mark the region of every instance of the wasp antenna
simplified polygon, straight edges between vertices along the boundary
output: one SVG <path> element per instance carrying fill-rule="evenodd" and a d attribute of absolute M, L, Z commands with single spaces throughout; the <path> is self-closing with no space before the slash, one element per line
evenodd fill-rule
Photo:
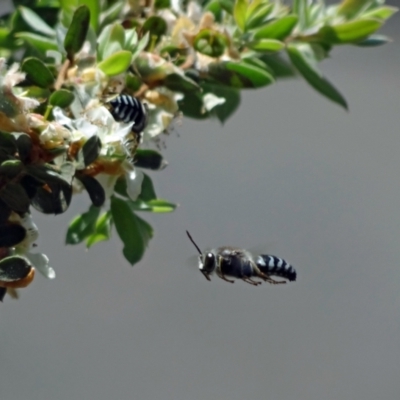
<path fill-rule="evenodd" d="M 200 249 L 193 239 L 188 231 L 186 229 L 187 236 L 188 236 L 190 240 L 196 248 L 200 255 L 202 255 L 202 253 Z"/>

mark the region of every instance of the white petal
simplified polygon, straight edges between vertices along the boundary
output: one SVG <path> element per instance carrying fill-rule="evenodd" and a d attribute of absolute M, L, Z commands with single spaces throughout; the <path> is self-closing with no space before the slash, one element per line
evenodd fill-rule
<path fill-rule="evenodd" d="M 119 177 L 115 175 L 111 175 L 103 173 L 98 173 L 95 177 L 104 189 L 106 199 L 110 198 L 111 196 L 114 192 L 114 188 L 116 181 Z"/>
<path fill-rule="evenodd" d="M 222 104 L 226 102 L 225 98 L 222 98 L 215 95 L 211 93 L 207 93 L 203 98 L 203 103 L 205 108 L 209 111 L 216 107 L 217 106 Z"/>
<path fill-rule="evenodd" d="M 27 253 L 26 256 L 31 262 L 36 269 L 43 275 L 49 279 L 54 279 L 56 275 L 54 269 L 48 265 L 49 261 L 48 257 L 44 254 L 40 253 Z"/>
<path fill-rule="evenodd" d="M 127 185 L 127 192 L 131 200 L 136 200 L 140 194 L 141 193 L 141 189 L 144 176 L 143 172 L 136 168 L 132 171 L 128 172 L 125 174 Z"/>

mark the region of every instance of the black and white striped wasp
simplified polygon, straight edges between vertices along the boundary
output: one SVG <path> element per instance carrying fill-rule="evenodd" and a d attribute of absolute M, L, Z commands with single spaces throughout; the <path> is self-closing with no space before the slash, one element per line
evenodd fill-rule
<path fill-rule="evenodd" d="M 148 122 L 148 109 L 146 104 L 142 102 L 137 98 L 126 94 L 122 94 L 113 98 L 107 102 L 110 112 L 116 121 L 127 123 L 133 123 L 131 130 L 132 135 L 128 137 L 124 144 L 125 147 L 130 156 L 133 156 L 142 139 L 142 133 L 146 127 Z"/>
<path fill-rule="evenodd" d="M 277 276 L 292 281 L 296 280 L 297 274 L 293 266 L 284 260 L 275 256 L 264 254 L 255 256 L 246 250 L 239 248 L 225 246 L 210 250 L 206 252 L 202 252 L 193 239 L 188 231 L 186 231 L 189 238 L 199 253 L 198 262 L 199 271 L 204 275 L 207 280 L 211 280 L 210 276 L 214 273 L 221 279 L 234 284 L 234 280 L 226 278 L 230 277 L 242 280 L 254 286 L 260 285 L 262 282 L 252 279 L 253 278 L 259 278 L 266 282 L 273 284 L 283 284 L 287 281 L 278 281 L 271 278 L 271 276 Z"/>

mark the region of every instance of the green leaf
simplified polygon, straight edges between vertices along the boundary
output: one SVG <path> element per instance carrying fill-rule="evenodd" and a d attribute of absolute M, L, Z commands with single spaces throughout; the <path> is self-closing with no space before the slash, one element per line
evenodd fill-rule
<path fill-rule="evenodd" d="M 362 15 L 362 18 L 378 18 L 383 20 L 387 20 L 388 19 L 398 11 L 398 7 L 387 6 L 383 6 L 371 10 L 367 12 Z"/>
<path fill-rule="evenodd" d="M 54 183 L 50 183 L 43 187 L 38 187 L 34 196 L 31 200 L 32 206 L 39 211 L 45 214 L 61 214 L 67 210 L 71 201 L 72 195 L 72 187 L 69 185 Z"/>
<path fill-rule="evenodd" d="M 330 26 L 325 26 L 320 29 L 317 34 L 313 35 L 317 39 L 330 44 L 341 44 L 358 42 L 370 35 L 380 28 L 383 22 L 375 19 L 361 19 L 348 22 L 342 24 Z"/>
<path fill-rule="evenodd" d="M 269 39 L 267 38 L 273 39 L 282 40 L 289 36 L 296 25 L 298 21 L 298 17 L 295 15 L 288 15 L 276 20 L 275 20 L 260 28 L 255 31 L 254 38 L 257 39 Z"/>
<path fill-rule="evenodd" d="M 373 47 L 383 45 L 387 43 L 392 42 L 392 39 L 384 35 L 374 34 L 364 40 L 355 44 L 358 46 L 363 47 Z"/>
<path fill-rule="evenodd" d="M 7 160 L 3 162 L 2 162 L 0 166 L 0 176 L 3 177 L 10 179 L 10 180 L 15 178 L 22 171 L 24 166 L 22 162 L 19 160 Z"/>
<path fill-rule="evenodd" d="M 111 210 L 114 223 L 118 234 L 123 243 L 123 253 L 128 262 L 133 265 L 140 261 L 144 254 L 145 250 L 145 241 L 142 232 L 142 227 L 138 218 L 127 201 L 118 198 L 112 195 L 111 200 Z"/>
<path fill-rule="evenodd" d="M 0 148 L 10 155 L 13 155 L 17 150 L 17 142 L 15 138 L 12 134 L 0 131 Z M 1 109 L 4 113 L 4 105 L 1 101 L 3 100 L 2 97 L 4 96 L 0 96 L 0 106 Z M 6 115 L 8 114 L 5 111 Z"/>
<path fill-rule="evenodd" d="M 214 114 L 218 118 L 221 123 L 225 123 L 228 118 L 235 112 L 238 107 L 240 103 L 240 92 L 238 89 L 232 88 L 225 86 L 209 84 L 210 83 L 205 83 L 201 85 L 205 93 L 212 93 L 219 97 L 224 98 L 225 102 L 213 108 L 210 114 Z"/>
<path fill-rule="evenodd" d="M 222 34 L 218 32 L 211 29 L 203 29 L 198 33 L 194 39 L 193 46 L 195 50 L 199 52 L 208 56 L 216 58 L 221 56 L 225 51 L 228 44 L 227 38 Z"/>
<path fill-rule="evenodd" d="M 20 280 L 25 278 L 30 272 L 32 268 L 29 262 L 25 257 L 14 255 L 15 256 L 4 257 L 0 262 L 0 281 L 8 282 L 12 282 Z"/>
<path fill-rule="evenodd" d="M 243 33 L 245 29 L 246 16 L 246 13 L 248 5 L 246 0 L 236 0 L 233 12 L 234 17 L 237 24 L 239 28 Z"/>
<path fill-rule="evenodd" d="M 96 222 L 100 213 L 100 208 L 92 205 L 87 212 L 77 216 L 72 220 L 68 228 L 66 236 L 66 244 L 76 244 L 80 243 L 88 237 L 95 232 Z"/>
<path fill-rule="evenodd" d="M 105 192 L 101 184 L 93 177 L 87 175 L 81 174 L 77 174 L 76 177 L 82 183 L 86 190 L 92 202 L 93 206 L 100 207 L 104 204 L 105 200 Z"/>
<path fill-rule="evenodd" d="M 218 0 L 221 6 L 228 14 L 233 15 L 234 10 L 235 0 Z"/>
<path fill-rule="evenodd" d="M 138 200 L 130 202 L 130 205 L 131 203 L 133 209 L 137 211 L 145 211 L 157 213 L 168 213 L 174 211 L 177 206 L 176 204 L 167 201 L 162 199 L 153 199 L 155 200 L 145 201 Z"/>
<path fill-rule="evenodd" d="M 57 50 L 58 52 L 58 46 L 55 39 L 52 39 L 41 36 L 33 33 L 25 32 L 15 33 L 15 37 L 24 40 L 37 50 L 38 50 L 44 53 L 48 51 L 49 50 Z"/>
<path fill-rule="evenodd" d="M 156 9 L 161 9 L 168 8 L 172 5 L 171 4 L 170 0 L 155 0 L 154 5 Z"/>
<path fill-rule="evenodd" d="M 94 135 L 88 139 L 79 151 L 77 157 L 78 160 L 82 160 L 85 166 L 87 166 L 94 162 L 99 156 L 102 146 L 102 144 L 100 138 L 96 135 Z"/>
<path fill-rule="evenodd" d="M 287 49 L 290 59 L 295 67 L 312 87 L 322 94 L 343 107 L 347 110 L 348 108 L 346 100 L 344 98 L 330 82 L 323 77 L 317 66 L 317 61 L 311 46 L 306 43 L 299 43 L 293 42 L 288 45 Z"/>
<path fill-rule="evenodd" d="M 201 90 L 200 89 L 197 83 L 185 75 L 177 73 L 170 73 L 165 79 L 163 84 L 169 89 L 173 91 L 179 91 L 183 93 L 197 91 Z"/>
<path fill-rule="evenodd" d="M 275 81 L 273 77 L 267 70 L 251 64 L 251 60 L 248 59 L 237 62 L 231 62 L 211 63 L 209 66 L 209 75 L 222 83 L 232 87 L 241 88 L 256 88 L 265 86 L 270 84 Z"/>
<path fill-rule="evenodd" d="M 52 74 L 45 64 L 37 58 L 31 57 L 24 60 L 23 64 L 21 69 L 27 74 L 27 78 L 34 84 L 42 88 L 47 88 L 53 85 L 54 81 L 54 78 Z"/>
<path fill-rule="evenodd" d="M 88 6 L 82 5 L 76 9 L 72 19 L 71 25 L 69 27 L 65 37 L 64 43 L 64 47 L 67 53 L 68 59 L 72 62 L 76 53 L 81 49 L 84 43 L 89 28 L 90 16 L 90 12 Z"/>
<path fill-rule="evenodd" d="M 70 185 L 71 181 L 62 176 L 62 174 L 57 171 L 49 165 L 36 165 L 32 164 L 26 166 L 27 173 L 39 181 L 45 183 L 45 184 L 52 183 L 64 185 Z"/>
<path fill-rule="evenodd" d="M 131 63 L 131 52 L 122 50 L 115 53 L 104 60 L 98 64 L 98 68 L 102 70 L 106 75 L 111 76 L 117 75 L 126 71 L 129 67 Z"/>
<path fill-rule="evenodd" d="M 11 182 L 7 182 L 0 190 L 0 199 L 9 207 L 14 211 L 20 213 L 25 213 L 29 211 L 30 200 L 25 191 L 23 187 L 19 184 Z"/>
<path fill-rule="evenodd" d="M 95 244 L 101 241 L 109 240 L 111 235 L 112 219 L 111 212 L 107 211 L 100 216 L 97 220 L 94 229 L 93 233 L 87 237 L 86 243 L 86 247 L 89 248 Z"/>
<path fill-rule="evenodd" d="M 187 92 L 184 94 L 184 98 L 178 101 L 179 109 L 186 117 L 197 119 L 206 119 L 209 115 L 207 111 L 204 107 L 202 98 L 200 92 Z"/>
<path fill-rule="evenodd" d="M 161 38 L 167 31 L 167 25 L 166 21 L 162 18 L 158 16 L 150 16 L 144 23 L 142 27 L 143 34 L 149 32 L 151 38 L 156 38 L 155 44 L 156 43 L 158 43 Z"/>
<path fill-rule="evenodd" d="M 18 154 L 19 158 L 22 162 L 26 162 L 30 155 L 32 147 L 32 141 L 30 136 L 26 134 L 23 134 L 18 137 L 16 141 L 18 149 Z"/>
<path fill-rule="evenodd" d="M 107 26 L 102 32 L 98 40 L 98 57 L 100 61 L 110 56 L 116 52 L 123 50 L 125 38 L 125 33 L 123 28 L 118 22 L 113 25 Z"/>
<path fill-rule="evenodd" d="M 282 50 L 285 46 L 286 45 L 282 42 L 274 39 L 259 39 L 261 40 L 254 41 L 250 43 L 249 42 L 249 47 L 254 50 L 262 52 L 277 52 Z"/>
<path fill-rule="evenodd" d="M 141 192 L 139 196 L 139 199 L 144 201 L 148 201 L 153 200 L 157 198 L 151 178 L 146 174 L 144 174 L 144 177 L 142 183 Z"/>
<path fill-rule="evenodd" d="M 163 156 L 158 152 L 154 150 L 144 149 L 137 149 L 134 158 L 134 162 L 136 167 L 149 169 L 152 170 L 160 170 L 166 167 L 167 163 L 163 158 Z M 143 184 L 142 189 L 143 191 Z"/>
<path fill-rule="evenodd" d="M 49 103 L 53 106 L 57 106 L 61 108 L 65 108 L 71 105 L 74 100 L 75 97 L 73 93 L 68 90 L 64 89 L 60 89 L 52 93 L 49 99 Z"/>
<path fill-rule="evenodd" d="M 342 0 L 337 9 L 338 16 L 339 15 L 343 15 L 348 19 L 350 19 L 354 17 L 361 11 L 367 7 L 372 3 L 372 0 Z"/>
<path fill-rule="evenodd" d="M 5 225 L 0 225 L 0 247 L 4 248 L 5 247 L 14 247 L 19 243 L 23 241 L 26 236 L 26 231 L 24 227 L 18 224 L 9 224 Z"/>
<path fill-rule="evenodd" d="M 26 7 L 21 6 L 18 8 L 24 20 L 30 27 L 36 31 L 48 36 L 54 37 L 55 35 L 55 30 L 48 25 L 40 16 L 30 9 Z"/>
<path fill-rule="evenodd" d="M 248 15 L 245 26 L 247 31 L 248 30 L 249 30 L 257 28 L 262 24 L 271 12 L 274 6 L 274 4 L 270 3 L 271 4 L 266 3 L 268 4 L 261 4 L 250 13 L 250 8 L 247 13 Z M 254 0 L 252 4 L 255 3 Z"/>
<path fill-rule="evenodd" d="M 100 11 L 100 4 L 99 0 L 80 0 L 79 3 L 88 7 L 90 15 L 90 25 L 94 31 L 94 33 L 98 31 Z"/>
<path fill-rule="evenodd" d="M 120 2 L 116 2 L 113 4 L 106 10 L 101 13 L 101 26 L 102 28 L 113 22 L 118 19 L 119 16 L 125 4 L 124 3 L 119 1 Z"/>
<path fill-rule="evenodd" d="M 292 77 L 296 74 L 290 63 L 278 55 L 262 54 L 260 58 L 268 67 L 276 78 L 285 78 Z"/>

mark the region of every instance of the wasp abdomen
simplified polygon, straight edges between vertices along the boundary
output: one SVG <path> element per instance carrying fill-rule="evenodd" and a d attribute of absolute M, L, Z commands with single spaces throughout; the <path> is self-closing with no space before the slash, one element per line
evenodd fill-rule
<path fill-rule="evenodd" d="M 135 122 L 131 130 L 136 133 L 141 133 L 146 126 L 147 122 L 147 110 L 144 104 L 138 99 L 135 97 L 123 94 L 109 101 L 109 103 L 112 107 L 110 111 L 113 116 L 117 121 L 121 121 L 127 123 Z"/>
<path fill-rule="evenodd" d="M 293 266 L 284 260 L 275 256 L 271 255 L 261 255 L 256 258 L 256 263 L 262 272 L 269 275 L 273 275 L 282 277 L 291 281 L 295 281 L 297 274 Z"/>

